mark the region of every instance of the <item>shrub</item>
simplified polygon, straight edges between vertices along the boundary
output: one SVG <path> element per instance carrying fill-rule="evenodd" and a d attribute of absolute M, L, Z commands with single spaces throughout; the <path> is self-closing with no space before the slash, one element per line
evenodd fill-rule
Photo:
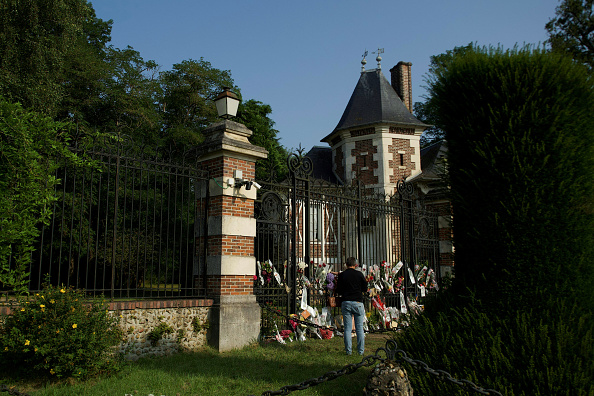
<path fill-rule="evenodd" d="M 33 372 L 44 375 L 54 375 L 58 377 L 84 377 L 104 371 L 118 370 L 119 360 L 112 348 L 121 341 L 122 335 L 119 325 L 119 317 L 108 313 L 103 299 L 96 298 L 89 301 L 83 290 L 45 286 L 42 292 L 36 294 L 30 301 L 20 300 L 20 307 L 15 308 L 13 313 L 5 317 L 0 325 L 0 362 L 8 369 L 26 369 L 28 373 Z"/>
<path fill-rule="evenodd" d="M 431 368 L 445 370 L 458 380 L 469 380 L 486 389 L 493 389 L 507 396 L 550 395 L 594 395 L 594 360 L 592 327 L 588 325 L 589 318 L 575 315 L 576 310 L 561 306 L 557 312 L 550 311 L 547 316 L 528 311 L 515 311 L 511 316 L 499 317 L 487 314 L 476 300 L 464 308 L 454 308 L 430 315 L 420 316 L 408 330 L 395 336 L 399 348 L 405 350 L 411 358 L 425 361 Z M 417 370 L 408 370 L 414 392 L 425 395 L 469 395 L 467 390 Z"/>
<path fill-rule="evenodd" d="M 160 322 L 148 335 L 148 338 L 153 346 L 156 346 L 159 340 L 161 340 L 166 334 L 170 334 L 173 333 L 173 328 L 168 324 L 164 322 Z"/>
<path fill-rule="evenodd" d="M 52 203 L 57 199 L 53 187 L 61 181 L 55 177 L 55 172 L 62 163 L 77 166 L 90 166 L 91 162 L 83 160 L 67 149 L 68 133 L 67 124 L 53 121 L 49 118 L 24 109 L 18 104 L 9 103 L 0 96 L 0 290 L 7 290 L 21 296 L 28 291 L 30 261 L 34 242 L 38 236 L 40 224 L 47 224 L 52 214 Z"/>
<path fill-rule="evenodd" d="M 452 197 L 456 276 L 450 289 L 426 307 L 426 311 L 399 340 L 402 347 L 435 369 L 443 369 L 460 379 L 466 379 L 509 395 L 594 395 L 594 344 L 592 340 L 594 301 L 594 214 L 592 197 L 594 193 L 594 112 L 594 79 L 587 69 L 566 58 L 530 47 L 509 50 L 471 47 L 452 54 L 434 69 L 429 80 L 430 104 L 436 115 L 436 124 L 445 131 L 448 144 L 448 172 Z M 415 392 L 428 395 L 460 393 L 438 380 L 415 375 L 413 381 Z"/>
<path fill-rule="evenodd" d="M 547 296 L 554 295 L 579 301 L 586 311 L 594 309 L 594 272 L 591 264 L 594 259 L 594 212 L 592 198 L 594 194 L 594 112 L 594 79 L 587 69 L 567 58 L 530 47 L 510 49 L 473 47 L 455 55 L 436 71 L 429 83 L 430 100 L 438 119 L 438 125 L 446 131 L 456 253 L 456 281 L 479 292 L 482 298 L 505 311 L 512 300 L 520 307 L 542 308 Z"/>

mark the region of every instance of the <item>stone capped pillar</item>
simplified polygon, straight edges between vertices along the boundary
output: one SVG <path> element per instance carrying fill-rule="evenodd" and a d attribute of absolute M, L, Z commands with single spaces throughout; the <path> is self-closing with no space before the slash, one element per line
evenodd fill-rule
<path fill-rule="evenodd" d="M 200 165 L 210 173 L 208 208 L 208 233 L 198 237 L 206 237 L 207 252 L 206 263 L 206 280 L 208 296 L 214 301 L 209 320 L 210 324 L 208 343 L 220 351 L 224 351 L 242 347 L 258 338 L 260 327 L 260 309 L 253 292 L 253 280 L 255 273 L 254 241 L 256 233 L 256 220 L 254 214 L 254 206 L 257 190 L 254 185 L 249 190 L 244 186 L 239 188 L 227 185 L 228 180 L 235 177 L 237 171 L 241 171 L 243 180 L 253 181 L 255 174 L 255 162 L 259 159 L 267 158 L 267 150 L 251 144 L 247 139 L 253 133 L 242 124 L 229 120 L 225 120 L 211 125 L 204 131 L 205 141 L 200 147 Z"/>

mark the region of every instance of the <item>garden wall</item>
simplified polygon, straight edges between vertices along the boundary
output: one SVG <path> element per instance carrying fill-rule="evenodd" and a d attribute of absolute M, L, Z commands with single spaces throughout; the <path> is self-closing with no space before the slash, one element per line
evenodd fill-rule
<path fill-rule="evenodd" d="M 181 351 L 187 351 L 194 350 L 207 344 L 207 333 L 209 326 L 209 313 L 213 300 L 195 300 L 185 299 L 183 300 L 117 302 L 109 303 L 109 310 L 120 316 L 121 320 L 120 324 L 124 333 L 124 340 L 120 345 L 118 351 L 124 354 L 126 359 L 135 360 L 142 356 L 154 355 L 158 356 L 167 355 Z"/>
<path fill-rule="evenodd" d="M 109 311 L 120 316 L 120 325 L 124 334 L 124 338 L 117 351 L 123 353 L 126 359 L 135 360 L 142 356 L 160 356 L 167 355 L 181 351 L 190 351 L 207 345 L 207 333 L 210 326 L 209 316 L 213 303 L 212 299 L 181 299 L 177 300 L 127 301 L 112 302 L 108 304 Z M 0 316 L 9 314 L 18 307 L 0 306 Z M 155 339 L 151 341 L 151 331 Z M 155 336 L 160 332 L 160 337 Z"/>

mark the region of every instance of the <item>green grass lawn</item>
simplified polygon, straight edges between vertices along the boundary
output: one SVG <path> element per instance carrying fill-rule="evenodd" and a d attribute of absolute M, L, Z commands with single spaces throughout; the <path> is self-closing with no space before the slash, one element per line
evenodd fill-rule
<path fill-rule="evenodd" d="M 122 396 L 126 394 L 144 396 L 151 394 L 156 396 L 197 395 L 258 395 L 268 390 L 274 390 L 320 376 L 328 371 L 337 370 L 349 364 L 362 362 L 361 357 L 357 355 L 345 356 L 343 338 L 336 337 L 330 340 L 308 339 L 304 342 L 289 343 L 285 346 L 274 342 L 267 344 L 255 344 L 232 352 L 219 353 L 209 348 L 190 353 L 183 353 L 161 358 L 145 358 L 127 365 L 118 373 L 109 377 L 92 379 L 82 382 L 65 381 L 49 383 L 16 381 L 0 374 L 0 383 L 16 386 L 18 390 L 34 395 L 83 395 L 87 396 L 112 395 Z M 362 367 L 356 372 L 293 394 L 301 396 L 312 395 L 361 395 L 372 367 Z M 373 334 L 366 337 L 366 356 L 374 354 L 377 348 L 384 347 L 389 335 Z"/>

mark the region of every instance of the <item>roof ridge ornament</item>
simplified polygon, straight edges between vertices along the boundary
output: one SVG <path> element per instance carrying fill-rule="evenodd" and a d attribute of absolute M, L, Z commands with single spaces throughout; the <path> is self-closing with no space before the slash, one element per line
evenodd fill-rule
<path fill-rule="evenodd" d="M 378 48 L 376 52 L 372 52 L 372 54 L 376 54 L 377 53 L 376 61 L 378 62 L 378 70 L 381 70 L 381 63 L 382 57 L 380 56 L 383 52 L 384 54 L 384 48 Z"/>
<path fill-rule="evenodd" d="M 361 73 L 365 72 L 365 64 L 367 63 L 366 58 L 367 54 L 368 56 L 368 52 L 366 49 L 363 55 L 363 58 L 361 62 L 362 66 L 361 69 Z"/>

